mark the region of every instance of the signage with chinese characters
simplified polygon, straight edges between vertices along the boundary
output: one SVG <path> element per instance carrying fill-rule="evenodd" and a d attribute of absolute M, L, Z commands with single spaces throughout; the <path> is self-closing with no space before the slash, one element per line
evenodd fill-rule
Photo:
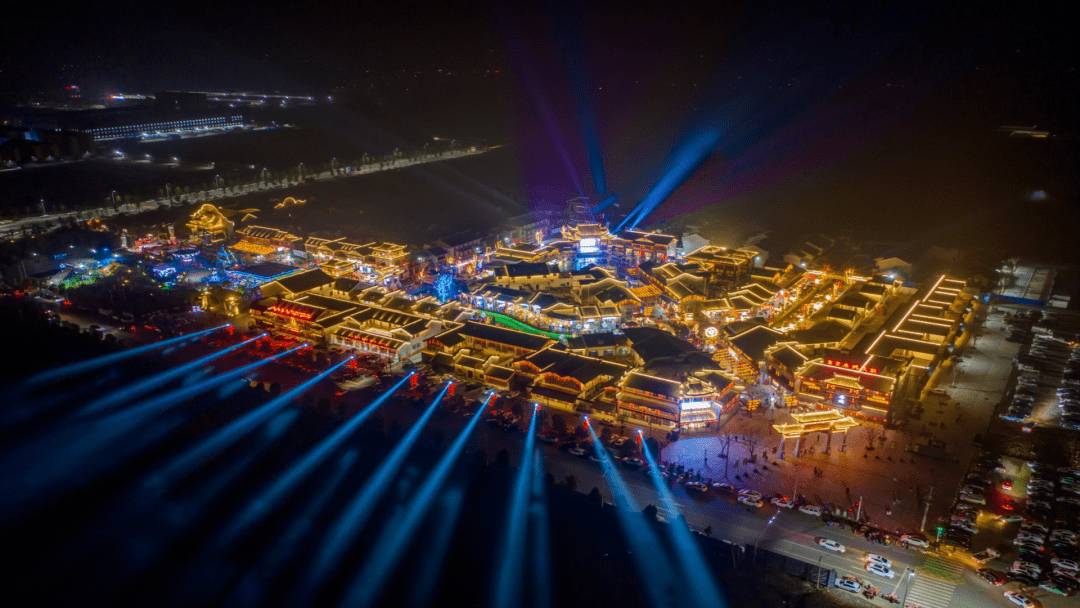
<path fill-rule="evenodd" d="M 825 363 L 828 365 L 845 369 L 853 370 L 854 371 L 875 374 L 879 373 L 879 368 L 873 367 L 865 367 L 861 364 L 829 359 L 825 359 Z"/>

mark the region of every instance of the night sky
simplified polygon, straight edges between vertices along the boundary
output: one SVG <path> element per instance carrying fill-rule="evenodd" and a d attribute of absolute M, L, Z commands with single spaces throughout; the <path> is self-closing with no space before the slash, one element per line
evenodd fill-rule
<path fill-rule="evenodd" d="M 316 95 L 341 92 L 367 96 L 385 107 L 407 106 L 418 124 L 437 126 L 442 118 L 464 135 L 480 133 L 517 146 L 524 186 L 534 206 L 579 195 L 601 196 L 595 168 L 603 166 L 605 191 L 618 193 L 632 207 L 672 166 L 689 161 L 698 170 L 649 220 L 663 220 L 707 205 L 779 209 L 816 187 L 844 181 L 848 200 L 909 200 L 921 194 L 971 189 L 953 173 L 930 175 L 943 165 L 936 161 L 901 172 L 935 182 L 899 190 L 873 180 L 887 179 L 891 168 L 965 142 L 973 145 L 1002 125 L 1038 125 L 1066 142 L 1076 134 L 1080 91 L 1069 10 L 1058 3 L 990 2 L 970 3 L 912 2 L 788 3 L 602 3 L 539 3 L 523 9 L 516 3 L 184 3 L 179 7 L 38 3 L 8 17 L 4 30 L 0 95 L 8 103 L 54 95 L 67 84 L 79 84 L 87 98 L 118 92 L 152 92 L 160 89 L 253 91 Z M 1076 200 L 1075 161 L 1051 170 L 1058 182 L 1025 176 L 1001 187 L 1015 196 L 1025 189 L 1046 188 L 1056 200 Z M 679 145 L 707 128 L 720 130 L 720 143 L 707 158 L 679 159 Z M 972 181 L 980 172 L 998 173 L 1012 161 L 969 162 Z M 751 201 L 744 197 L 765 192 L 769 198 Z"/>

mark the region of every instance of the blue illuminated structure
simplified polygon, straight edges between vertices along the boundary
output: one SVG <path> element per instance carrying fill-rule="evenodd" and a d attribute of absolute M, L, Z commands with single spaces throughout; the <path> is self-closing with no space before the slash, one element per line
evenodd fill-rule
<path fill-rule="evenodd" d="M 326 537 L 321 550 L 290 597 L 287 605 L 299 607 L 311 605 L 318 591 L 335 572 L 341 560 L 374 511 L 378 503 L 390 486 L 438 405 L 451 383 L 447 383 L 430 406 L 405 435 L 356 494 L 351 498 Z M 468 428 L 480 418 L 479 410 Z"/>
<path fill-rule="evenodd" d="M 687 589 L 692 593 L 697 606 L 714 606 L 722 608 L 726 605 L 695 540 L 687 527 L 678 521 L 666 525 Z M 671 513 L 680 513 L 678 506 L 661 474 L 656 462 L 643 440 L 642 433 L 638 431 L 639 438 L 644 456 L 649 467 L 649 476 L 666 512 Z"/>
<path fill-rule="evenodd" d="M 445 303 L 454 298 L 454 276 L 444 273 L 437 276 L 434 287 L 437 297 L 441 303 Z"/>
<path fill-rule="evenodd" d="M 424 519 L 441 491 L 457 460 L 491 400 L 489 396 L 432 471 L 419 485 L 417 494 L 401 514 L 389 521 L 374 544 L 367 560 L 356 575 L 351 577 L 352 584 L 343 595 L 341 605 L 364 608 L 375 604 L 389 580 L 391 574 L 404 556 Z"/>

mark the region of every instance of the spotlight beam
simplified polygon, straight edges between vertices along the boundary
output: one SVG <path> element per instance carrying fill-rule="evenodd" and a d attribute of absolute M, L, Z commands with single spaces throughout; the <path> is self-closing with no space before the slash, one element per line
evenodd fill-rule
<path fill-rule="evenodd" d="M 122 388 L 94 401 L 85 407 L 80 414 L 84 415 L 91 414 L 99 410 L 108 408 L 125 400 L 137 397 L 200 368 L 218 358 L 264 337 L 269 334 L 264 333 L 201 358 L 181 365 L 136 383 L 130 386 Z"/>
<path fill-rule="evenodd" d="M 321 441 L 298 461 L 277 477 L 275 481 L 253 501 L 225 532 L 219 536 L 219 540 L 215 545 L 219 552 L 229 547 L 261 522 L 276 508 L 306 479 L 401 387 L 416 373 L 412 372 L 399 382 L 381 395 L 364 409 Z"/>
<path fill-rule="evenodd" d="M 33 387 L 57 380 L 66 376 L 80 374 L 114 364 L 120 361 L 160 349 L 164 347 L 191 340 L 195 338 L 229 326 L 226 325 L 208 329 L 146 345 L 99 357 L 60 368 L 39 373 L 26 381 L 26 385 Z"/>
<path fill-rule="evenodd" d="M 332 575 L 374 511 L 379 500 L 389 488 L 437 407 L 450 384 L 448 382 L 433 402 L 379 466 L 367 481 L 349 501 L 326 536 L 321 550 L 292 594 L 288 605 L 300 607 L 312 604 L 318 591 Z M 474 419 L 479 417 L 479 411 Z"/>
<path fill-rule="evenodd" d="M 147 483 L 148 487 L 162 487 L 173 484 L 190 473 L 199 466 L 252 430 L 265 422 L 309 389 L 317 384 L 353 358 L 349 357 L 228 424 L 157 472 Z"/>
<path fill-rule="evenodd" d="M 356 450 L 350 450 L 336 463 L 334 474 L 309 499 L 302 515 L 292 521 L 289 527 L 272 546 L 266 551 L 252 569 L 248 571 L 224 601 L 223 605 L 241 608 L 265 605 L 263 599 L 268 586 L 280 571 L 298 543 L 309 535 L 318 518 L 357 457 Z"/>
<path fill-rule="evenodd" d="M 550 533 L 547 502 L 545 490 L 544 477 L 543 454 L 537 451 L 533 463 L 530 506 L 529 510 L 533 543 L 533 551 L 530 570 L 532 574 L 531 598 L 534 608 L 548 608 L 552 606 L 551 591 L 552 587 Z"/>
<path fill-rule="evenodd" d="M 698 606 L 714 606 L 722 608 L 726 605 L 704 560 L 697 542 L 683 523 L 679 521 L 671 521 L 665 527 L 668 533 L 684 578 L 686 587 L 691 592 Z M 667 485 L 661 476 L 655 459 L 642 440 L 641 446 L 649 467 L 649 476 L 657 493 L 660 497 L 666 511 L 673 513 L 681 513 Z"/>
<path fill-rule="evenodd" d="M 240 478 L 273 446 L 281 439 L 299 416 L 298 412 L 286 410 L 264 427 L 265 432 L 254 447 L 238 454 L 233 462 L 224 462 L 209 480 L 197 486 L 190 498 L 179 503 L 171 500 L 157 500 L 138 515 L 120 520 L 110 518 L 109 538 L 113 547 L 106 547 L 107 560 L 95 560 L 89 568 L 101 570 L 101 576 L 87 576 L 81 580 L 93 581 L 93 593 L 108 597 L 111 591 L 119 591 L 155 567 L 169 552 L 170 547 L 209 513 L 209 507 L 226 489 Z M 193 591 L 188 579 L 178 595 Z"/>
<path fill-rule="evenodd" d="M 456 487 L 448 490 L 440 501 L 438 530 L 426 546 L 426 554 L 418 570 L 418 576 L 409 595 L 407 605 L 414 608 L 425 608 L 432 605 L 431 599 L 434 593 L 456 526 L 457 520 L 464 502 L 464 492 Z"/>
<path fill-rule="evenodd" d="M 617 202 L 619 200 L 619 196 L 616 194 L 611 194 L 605 198 L 592 209 L 591 213 L 598 214 Z"/>
<path fill-rule="evenodd" d="M 373 605 L 382 592 L 416 534 L 423 519 L 430 509 L 450 474 L 452 469 L 491 399 L 490 395 L 433 470 L 419 485 L 419 492 L 400 516 L 386 526 L 370 552 L 370 556 L 356 576 L 351 578 L 354 582 L 344 595 L 340 605 L 365 607 Z"/>
<path fill-rule="evenodd" d="M 6 408 L 0 417 L 0 429 L 6 429 L 40 415 L 60 405 L 72 401 L 70 394 L 57 398 L 33 401 L 25 394 L 29 390 L 43 388 L 46 384 L 59 381 L 91 371 L 110 366 L 135 356 L 142 355 L 168 347 L 164 352 L 168 352 L 174 348 L 203 335 L 222 328 L 218 327 L 107 355 L 59 368 L 42 372 L 26 380 L 21 384 L 14 387 L 7 397 L 11 402 L 19 403 L 20 407 Z"/>
<path fill-rule="evenodd" d="M 675 152 L 665 172 L 645 197 L 618 226 L 614 232 L 621 231 L 624 227 L 635 228 L 657 207 L 687 180 L 690 176 L 708 157 L 719 144 L 721 136 L 719 129 L 709 128 L 697 133 L 683 143 Z"/>
<path fill-rule="evenodd" d="M 597 454 L 601 460 L 601 466 L 616 505 L 616 515 L 628 544 L 639 578 L 652 606 L 670 608 L 683 605 L 681 582 L 669 566 L 672 561 L 645 519 L 641 509 L 626 483 L 617 470 L 607 451 L 593 430 L 591 424 L 586 423 Z"/>
<path fill-rule="evenodd" d="M 502 544 L 495 580 L 494 601 L 492 605 L 496 608 L 512 608 L 521 605 L 522 581 L 519 574 L 522 570 L 525 554 L 525 547 L 521 539 L 527 538 L 527 513 L 529 508 L 530 490 L 529 484 L 532 473 L 531 464 L 535 457 L 535 428 L 538 415 L 539 403 L 534 408 L 526 438 L 517 477 L 515 481 Z"/>
<path fill-rule="evenodd" d="M 170 414 L 169 410 L 205 392 L 235 380 L 266 363 L 306 347 L 301 346 L 220 375 L 198 384 L 155 397 L 129 408 L 93 422 L 89 425 L 70 425 L 37 440 L 6 458 L 0 468 L 24 472 L 20 475 L 0 478 L 0 495 L 19 496 L 20 501 L 7 501 L 4 516 L 8 521 L 20 519 L 47 500 L 88 486 L 107 473 L 182 425 L 186 421 L 185 417 Z"/>

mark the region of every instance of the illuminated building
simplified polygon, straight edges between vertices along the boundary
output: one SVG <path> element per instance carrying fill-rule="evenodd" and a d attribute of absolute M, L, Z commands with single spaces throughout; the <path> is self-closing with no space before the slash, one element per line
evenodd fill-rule
<path fill-rule="evenodd" d="M 481 382 L 492 366 L 508 367 L 516 360 L 546 348 L 555 342 L 552 338 L 535 334 L 469 321 L 463 323 L 426 340 L 423 356 L 433 367 L 452 370 L 456 375 Z"/>
<path fill-rule="evenodd" d="M 384 285 L 405 280 L 411 275 L 410 256 L 406 246 L 389 243 L 377 243 L 373 242 L 364 244 L 349 242 L 343 238 L 331 239 L 308 237 L 304 244 L 304 250 L 310 258 L 318 262 L 327 272 L 336 276 L 354 276 L 359 279 L 376 284 Z"/>
<path fill-rule="evenodd" d="M 218 208 L 210 204 L 204 204 L 191 216 L 192 220 L 186 224 L 195 238 L 206 238 L 212 242 L 222 241 L 232 236 L 235 223 L 226 218 Z"/>
<path fill-rule="evenodd" d="M 257 292 L 259 297 L 251 306 L 251 313 L 256 325 L 277 334 L 288 335 L 356 352 L 375 354 L 386 359 L 392 365 L 408 361 L 419 362 L 425 340 L 442 332 L 458 315 L 457 307 L 440 305 L 429 299 L 416 301 L 405 298 L 401 292 L 394 292 L 348 279 L 334 277 L 319 269 L 312 269 L 274 280 L 260 286 Z"/>
<path fill-rule="evenodd" d="M 562 238 L 573 245 L 574 251 L 578 254 L 584 256 L 600 256 L 608 252 L 613 237 L 605 224 L 593 223 L 579 223 L 581 224 L 563 226 L 561 230 Z"/>
<path fill-rule="evenodd" d="M 603 359 L 632 358 L 631 348 L 632 342 L 625 334 L 603 333 L 591 333 L 566 339 L 568 351 L 572 353 Z"/>
<path fill-rule="evenodd" d="M 255 256 L 266 256 L 276 254 L 286 254 L 304 258 L 304 252 L 300 246 L 302 239 L 283 230 L 259 226 L 249 225 L 236 231 L 235 235 L 241 239 L 230 247 L 237 251 Z"/>
<path fill-rule="evenodd" d="M 618 381 L 630 370 L 629 366 L 592 357 L 546 348 L 514 362 L 513 367 L 518 374 L 532 380 L 530 399 L 547 407 L 568 412 L 586 413 L 613 421 L 617 415 L 614 398 Z"/>
<path fill-rule="evenodd" d="M 689 263 L 696 264 L 698 268 L 707 273 L 710 280 L 729 287 L 739 286 L 749 278 L 754 264 L 756 253 L 752 251 L 709 245 L 686 255 L 685 260 Z"/>
<path fill-rule="evenodd" d="M 678 237 L 655 232 L 646 232 L 634 230 L 623 230 L 614 238 L 609 241 L 609 253 L 627 265 L 636 266 L 644 262 L 665 262 L 676 257 L 677 251 Z"/>
<path fill-rule="evenodd" d="M 901 395 L 899 391 L 907 367 L 904 361 L 861 354 L 854 355 L 837 351 L 826 351 L 822 358 L 808 361 L 796 372 L 795 391 L 798 402 L 804 405 L 812 405 L 824 409 L 836 409 L 864 423 L 882 427 L 892 422 L 892 407 Z"/>
<path fill-rule="evenodd" d="M 736 386 L 732 379 L 716 371 L 708 371 L 689 376 L 681 382 L 634 371 L 626 375 L 620 385 L 616 397 L 618 415 L 630 423 L 666 431 L 677 430 L 681 432 L 709 431 L 718 419 L 718 413 L 725 405 L 733 402 Z"/>

